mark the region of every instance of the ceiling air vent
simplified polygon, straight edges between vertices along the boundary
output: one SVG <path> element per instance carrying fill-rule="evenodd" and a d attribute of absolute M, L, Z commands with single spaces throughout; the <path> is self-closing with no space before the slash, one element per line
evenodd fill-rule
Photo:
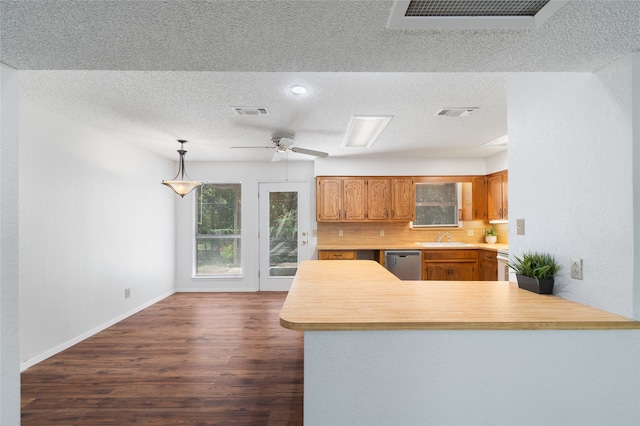
<path fill-rule="evenodd" d="M 568 1 L 554 0 L 496 0 L 492 1 L 484 0 L 396 0 L 387 26 L 391 29 L 516 29 L 535 28 L 539 26 L 563 6 Z"/>
<path fill-rule="evenodd" d="M 467 116 L 478 110 L 478 107 L 459 107 L 455 108 L 443 108 L 436 112 L 435 116 L 458 117 Z"/>
<path fill-rule="evenodd" d="M 263 107 L 241 107 L 233 106 L 235 107 L 231 107 L 237 115 L 259 116 L 262 115 L 269 115 L 267 108 Z"/>

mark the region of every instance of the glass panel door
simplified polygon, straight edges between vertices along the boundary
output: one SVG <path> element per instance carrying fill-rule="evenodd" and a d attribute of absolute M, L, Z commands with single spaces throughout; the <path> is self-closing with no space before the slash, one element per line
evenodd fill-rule
<path fill-rule="evenodd" d="M 260 184 L 260 270 L 259 289 L 263 291 L 268 290 L 284 291 L 289 289 L 292 279 L 296 272 L 299 262 L 309 258 L 308 242 L 309 214 L 309 184 L 305 183 L 264 183 Z"/>

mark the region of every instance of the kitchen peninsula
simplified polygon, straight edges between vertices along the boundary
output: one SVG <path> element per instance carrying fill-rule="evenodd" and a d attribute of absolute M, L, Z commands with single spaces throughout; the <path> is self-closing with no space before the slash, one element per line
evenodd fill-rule
<path fill-rule="evenodd" d="M 492 281 L 479 282 L 400 281 L 374 261 L 307 261 L 301 265 L 280 314 L 281 325 L 286 328 L 305 331 L 305 425 L 448 425 L 516 425 L 625 425 L 640 424 L 640 323 L 554 296 L 537 295 L 517 288 L 515 283 Z"/>

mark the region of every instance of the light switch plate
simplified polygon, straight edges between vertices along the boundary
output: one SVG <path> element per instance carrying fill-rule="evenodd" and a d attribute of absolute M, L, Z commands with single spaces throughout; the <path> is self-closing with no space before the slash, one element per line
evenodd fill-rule
<path fill-rule="evenodd" d="M 525 233 L 525 220 L 523 219 L 517 219 L 516 221 L 517 235 L 524 235 Z"/>

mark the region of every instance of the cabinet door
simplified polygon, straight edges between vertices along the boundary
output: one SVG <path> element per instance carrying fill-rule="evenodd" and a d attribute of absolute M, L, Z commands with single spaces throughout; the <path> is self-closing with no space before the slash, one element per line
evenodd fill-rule
<path fill-rule="evenodd" d="M 393 178 L 391 181 L 391 192 L 392 196 L 391 209 L 391 219 L 394 220 L 410 221 L 414 220 L 415 208 L 415 191 L 414 180 L 411 178 Z"/>
<path fill-rule="evenodd" d="M 389 179 L 379 178 L 381 179 L 371 178 L 367 180 L 367 220 L 385 220 L 389 219 L 390 191 L 391 185 Z"/>
<path fill-rule="evenodd" d="M 450 280 L 450 273 L 449 264 L 443 263 L 424 263 L 424 273 L 423 280 Z"/>
<path fill-rule="evenodd" d="M 340 221 L 342 218 L 342 178 L 318 178 L 317 181 L 316 207 L 317 211 L 317 222 L 328 221 Z"/>
<path fill-rule="evenodd" d="M 479 264 L 478 279 L 484 281 L 495 281 L 497 278 L 497 264 L 496 253 L 491 251 L 485 250 L 479 250 L 480 257 Z"/>
<path fill-rule="evenodd" d="M 503 215 L 503 219 L 508 219 L 508 173 L 506 170 L 503 174 L 502 179 L 502 201 Z"/>
<path fill-rule="evenodd" d="M 366 209 L 367 205 L 366 198 L 366 179 L 358 178 L 344 178 L 342 182 L 343 186 L 342 200 L 343 206 L 343 220 L 348 221 L 362 221 L 366 219 Z"/>
<path fill-rule="evenodd" d="M 503 200 L 502 189 L 503 191 L 502 174 L 490 175 L 487 180 L 488 190 L 488 205 L 487 207 L 489 220 L 499 219 L 503 219 Z"/>
<path fill-rule="evenodd" d="M 479 272 L 479 280 L 486 281 L 493 281 L 497 280 L 497 263 L 482 261 Z"/>
<path fill-rule="evenodd" d="M 461 281 L 471 281 L 476 280 L 475 265 L 472 263 L 454 263 L 449 265 L 450 269 L 450 280 Z"/>
<path fill-rule="evenodd" d="M 472 178 L 472 220 L 485 220 L 488 218 L 487 211 L 487 178 L 483 176 L 479 177 Z"/>

